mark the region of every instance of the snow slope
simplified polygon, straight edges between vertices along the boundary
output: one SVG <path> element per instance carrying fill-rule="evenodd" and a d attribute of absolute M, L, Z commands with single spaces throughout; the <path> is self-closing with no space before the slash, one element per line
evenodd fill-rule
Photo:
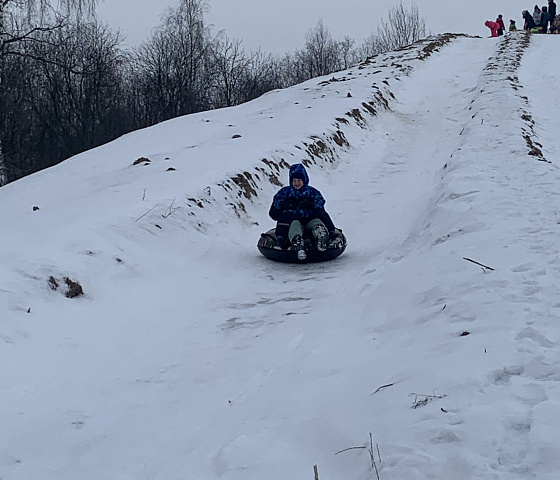
<path fill-rule="evenodd" d="M 198 479 L 312 479 L 317 464 L 319 479 L 556 479 L 560 468 L 560 342 L 558 166 L 558 110 L 556 37 L 518 35 L 497 39 L 444 35 L 373 59 L 354 69 L 271 93 L 242 106 L 184 117 L 133 133 L 0 189 L 0 322 L 0 480 Z M 286 180 L 288 164 L 305 162 L 313 184 L 326 196 L 328 211 L 350 240 L 347 251 L 333 262 L 307 265 L 274 264 L 258 254 L 256 243 L 260 233 L 273 226 L 267 214 L 272 196 Z M 66 277 L 82 285 L 84 296 L 65 297 Z"/>

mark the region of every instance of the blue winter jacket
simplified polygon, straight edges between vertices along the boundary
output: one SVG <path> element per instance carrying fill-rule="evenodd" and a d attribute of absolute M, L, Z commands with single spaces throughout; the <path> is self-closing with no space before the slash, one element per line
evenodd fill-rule
<path fill-rule="evenodd" d="M 294 164 L 290 166 L 289 179 L 289 186 L 284 187 L 278 191 L 274 197 L 272 205 L 269 212 L 270 217 L 275 220 L 279 220 L 281 215 L 284 217 L 288 216 L 293 220 L 309 220 L 313 218 L 320 218 L 323 216 L 325 201 L 320 191 L 309 185 L 309 178 L 305 168 L 302 164 Z M 298 190 L 292 186 L 292 181 L 295 173 L 299 173 L 303 178 L 304 185 Z"/>

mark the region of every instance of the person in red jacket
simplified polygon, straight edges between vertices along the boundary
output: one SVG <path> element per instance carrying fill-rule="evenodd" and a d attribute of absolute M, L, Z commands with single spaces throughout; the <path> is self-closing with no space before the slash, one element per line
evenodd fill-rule
<path fill-rule="evenodd" d="M 498 37 L 498 31 L 500 27 L 498 23 L 491 21 L 486 21 L 485 24 L 491 31 L 491 37 Z"/>
<path fill-rule="evenodd" d="M 496 24 L 497 22 L 499 26 L 498 32 L 498 36 L 500 36 L 504 34 L 505 30 L 505 26 L 502 15 L 500 14 L 499 14 L 496 20 Z"/>

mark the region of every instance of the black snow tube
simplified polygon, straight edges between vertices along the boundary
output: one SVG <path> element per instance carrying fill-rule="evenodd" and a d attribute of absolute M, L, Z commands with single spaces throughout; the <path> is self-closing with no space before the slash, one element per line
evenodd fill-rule
<path fill-rule="evenodd" d="M 286 263 L 312 263 L 332 260 L 342 254 L 346 248 L 347 242 L 345 237 L 340 229 L 336 229 L 343 241 L 336 245 L 331 245 L 323 252 L 317 250 L 315 240 L 310 236 L 304 236 L 305 249 L 308 257 L 302 261 L 298 260 L 296 252 L 289 248 L 285 250 L 274 248 L 276 244 L 275 227 L 270 230 L 261 234 L 257 245 L 260 253 L 270 260 Z"/>

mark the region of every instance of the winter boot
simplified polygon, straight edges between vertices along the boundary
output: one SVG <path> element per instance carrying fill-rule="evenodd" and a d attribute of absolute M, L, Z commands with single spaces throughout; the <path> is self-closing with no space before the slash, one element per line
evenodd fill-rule
<path fill-rule="evenodd" d="M 329 247 L 336 248 L 341 246 L 343 242 L 343 238 L 341 234 L 336 230 L 332 230 L 329 234 L 329 239 L 328 243 Z"/>
<path fill-rule="evenodd" d="M 312 233 L 316 240 L 317 246 L 318 251 L 323 252 L 327 249 L 329 236 L 328 232 L 325 226 L 320 224 L 314 228 Z"/>
<path fill-rule="evenodd" d="M 307 255 L 304 249 L 304 243 L 303 239 L 300 235 L 296 235 L 292 240 L 292 248 L 295 252 L 296 250 L 298 260 L 302 261 L 306 259 Z"/>
<path fill-rule="evenodd" d="M 282 236 L 278 236 L 277 235 L 275 244 L 273 248 L 279 250 L 284 250 L 286 247 L 286 239 Z"/>

